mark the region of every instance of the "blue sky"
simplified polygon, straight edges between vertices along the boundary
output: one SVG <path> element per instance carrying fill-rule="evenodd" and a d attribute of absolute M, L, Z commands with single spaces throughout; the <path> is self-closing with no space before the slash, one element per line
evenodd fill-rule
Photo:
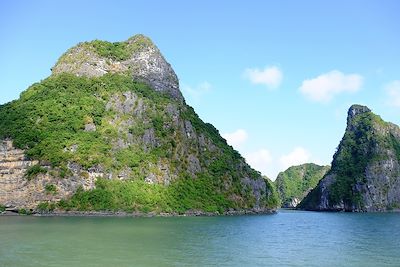
<path fill-rule="evenodd" d="M 192 105 L 203 120 L 214 124 L 228 140 L 247 160 L 253 167 L 272 178 L 291 165 L 306 162 L 329 164 L 345 129 L 347 109 L 354 103 L 365 104 L 384 119 L 400 125 L 400 2 L 395 0 L 375 1 L 362 0 L 308 1 L 61 1 L 30 1 L 6 0 L 0 2 L 0 104 L 16 99 L 28 86 L 50 75 L 50 69 L 63 52 L 80 41 L 99 39 L 111 41 L 122 41 L 137 33 L 143 33 L 153 40 L 173 67 L 179 77 L 182 90 L 188 104 Z"/>

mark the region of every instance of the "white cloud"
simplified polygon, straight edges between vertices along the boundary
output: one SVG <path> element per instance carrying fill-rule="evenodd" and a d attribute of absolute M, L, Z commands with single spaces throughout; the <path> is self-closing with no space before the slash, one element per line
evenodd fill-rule
<path fill-rule="evenodd" d="M 279 158 L 274 158 L 269 150 L 265 148 L 263 148 L 253 151 L 246 149 L 247 142 L 249 138 L 247 131 L 243 129 L 237 129 L 236 131 L 229 133 L 221 134 L 226 139 L 228 143 L 241 153 L 246 160 L 246 161 L 251 167 L 265 175 L 272 180 L 275 180 L 278 173 L 287 169 L 288 167 L 305 163 L 314 162 L 318 164 L 323 165 L 320 160 L 315 159 L 311 157 L 311 153 L 304 148 L 299 146 L 294 148 L 292 151 L 285 155 L 283 155 Z"/>
<path fill-rule="evenodd" d="M 236 132 L 222 134 L 222 137 L 226 139 L 229 145 L 230 145 L 237 149 L 239 147 L 248 139 L 248 135 L 246 131 L 243 129 L 239 129 L 235 131 Z"/>
<path fill-rule="evenodd" d="M 303 81 L 301 86 L 299 89 L 301 93 L 310 99 L 314 101 L 321 102 L 328 102 L 336 95 L 344 92 L 348 92 L 352 93 L 356 92 L 361 89 L 363 81 L 363 76 L 356 74 L 343 74 L 341 71 L 334 70 L 327 73 L 323 74 L 315 78 Z"/>
<path fill-rule="evenodd" d="M 400 80 L 396 80 L 387 84 L 384 88 L 386 92 L 387 96 L 387 100 L 386 102 L 388 106 L 396 107 L 400 108 Z"/>
<path fill-rule="evenodd" d="M 284 171 L 285 170 L 291 166 L 298 165 L 310 162 L 311 154 L 305 149 L 301 147 L 296 147 L 295 149 L 288 154 L 280 157 L 279 161 Z"/>
<path fill-rule="evenodd" d="M 275 66 L 270 66 L 272 67 L 265 67 L 264 69 L 252 68 L 247 68 L 244 72 L 244 77 L 254 84 L 259 84 L 264 85 L 271 89 L 274 89 L 278 87 L 281 83 L 283 78 L 283 74 L 279 68 Z"/>
<path fill-rule="evenodd" d="M 253 168 L 260 172 L 265 176 L 267 172 L 267 167 L 272 167 L 268 165 L 272 162 L 272 157 L 270 152 L 266 149 L 262 149 L 252 152 L 246 153 L 245 151 L 243 154 L 243 146 L 248 139 L 248 133 L 243 129 L 239 129 L 231 133 L 226 133 L 221 135 L 227 140 L 228 144 L 232 146 L 236 149 L 242 151 L 241 155 L 242 154 L 248 164 Z"/>
<path fill-rule="evenodd" d="M 247 153 L 243 156 L 245 157 L 247 162 L 250 166 L 256 170 L 260 171 L 262 174 L 266 175 L 266 174 L 269 170 L 269 165 L 272 161 L 273 160 L 270 152 L 266 149 L 260 149 L 260 150 L 248 153 Z"/>
<path fill-rule="evenodd" d="M 196 101 L 197 101 L 205 94 L 209 92 L 212 88 L 211 84 L 209 82 L 205 81 L 199 84 L 194 87 L 190 86 L 186 84 L 182 84 L 181 87 L 183 92 L 185 93 L 191 98 Z"/>

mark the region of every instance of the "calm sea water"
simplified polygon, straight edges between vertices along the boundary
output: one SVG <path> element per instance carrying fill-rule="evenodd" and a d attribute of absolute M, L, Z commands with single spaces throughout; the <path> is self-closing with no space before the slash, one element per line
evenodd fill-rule
<path fill-rule="evenodd" d="M 93 217 L 0 217 L 0 266 L 336 266 L 400 266 L 400 214 L 390 213 L 382 214 L 322 213 L 291 211 L 281 211 L 273 215 L 219 217 L 128 218 Z"/>

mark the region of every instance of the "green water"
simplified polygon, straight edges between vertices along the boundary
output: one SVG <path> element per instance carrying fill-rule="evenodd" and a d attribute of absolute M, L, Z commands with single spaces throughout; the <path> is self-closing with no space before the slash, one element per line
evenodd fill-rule
<path fill-rule="evenodd" d="M 219 217 L 130 218 L 102 217 L 12 217 L 0 216 L 0 266 L 337 266 L 400 266 L 400 213 L 377 214 L 323 213 L 282 211 L 274 215 Z"/>

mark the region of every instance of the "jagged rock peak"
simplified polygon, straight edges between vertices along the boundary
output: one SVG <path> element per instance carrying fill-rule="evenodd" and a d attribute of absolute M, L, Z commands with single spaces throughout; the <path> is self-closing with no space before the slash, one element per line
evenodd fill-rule
<path fill-rule="evenodd" d="M 333 157 L 332 168 L 300 204 L 300 208 L 308 210 L 342 211 L 377 211 L 398 210 L 400 206 L 400 130 L 397 125 L 384 121 L 367 107 L 359 105 L 354 105 L 349 109 L 346 130 L 336 152 Z"/>
<path fill-rule="evenodd" d="M 55 75 L 66 72 L 74 74 L 78 76 L 94 77 L 98 77 L 108 73 L 117 73 L 126 75 L 130 75 L 133 79 L 146 83 L 155 90 L 166 93 L 176 100 L 183 101 L 183 97 L 179 89 L 179 83 L 178 78 L 171 66 L 165 59 L 155 44 L 147 37 L 141 34 L 133 36 L 126 41 L 113 43 L 105 41 L 97 40 L 87 42 L 83 42 L 73 47 L 63 54 L 52 69 L 52 74 Z"/>
<path fill-rule="evenodd" d="M 144 48 L 149 47 L 156 48 L 155 44 L 154 44 L 150 38 L 142 34 L 137 34 L 129 38 L 126 42 L 131 45 L 136 45 L 141 46 Z"/>
<path fill-rule="evenodd" d="M 349 108 L 348 113 L 347 121 L 348 123 L 351 122 L 352 119 L 360 114 L 366 113 L 371 111 L 367 106 L 357 105 L 359 104 L 354 104 Z"/>

